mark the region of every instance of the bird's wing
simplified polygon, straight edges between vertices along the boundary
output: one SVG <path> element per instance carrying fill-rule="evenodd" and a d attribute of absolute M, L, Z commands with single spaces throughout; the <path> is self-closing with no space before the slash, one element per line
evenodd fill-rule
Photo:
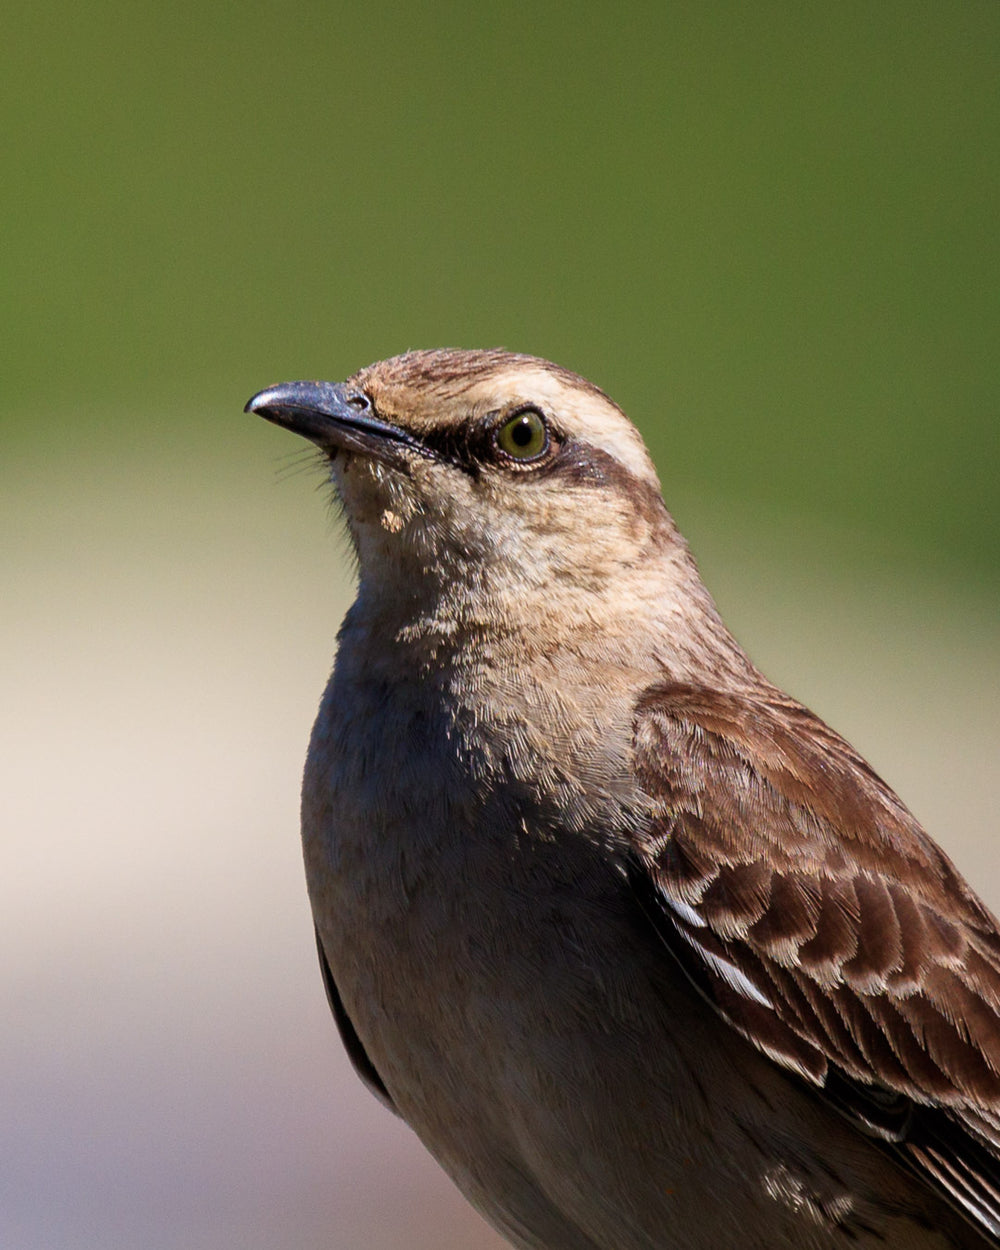
<path fill-rule="evenodd" d="M 774 691 L 735 696 L 677 683 L 665 683 L 647 690 L 636 708 L 635 757 L 639 779 L 656 804 L 653 824 L 634 847 L 638 884 L 655 910 L 659 930 L 693 982 L 730 1025 L 775 1061 L 813 1084 L 866 1131 L 891 1144 L 909 1166 L 944 1192 L 982 1230 L 1000 1239 L 1000 935 L 996 921 L 898 799 L 843 739 L 800 705 Z"/>
<path fill-rule="evenodd" d="M 347 1012 L 330 968 L 318 930 L 316 934 L 317 948 L 322 975 L 328 1001 L 346 1051 L 356 1071 L 369 1090 L 391 1110 L 398 1114 L 397 1108 L 382 1079 L 364 1047 Z"/>

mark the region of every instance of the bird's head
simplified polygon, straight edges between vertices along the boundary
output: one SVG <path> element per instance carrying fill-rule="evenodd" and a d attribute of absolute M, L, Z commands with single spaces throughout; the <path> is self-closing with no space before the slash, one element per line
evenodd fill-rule
<path fill-rule="evenodd" d="M 367 599 L 435 596 L 445 587 L 464 589 L 466 602 L 499 617 L 518 617 L 532 604 L 547 611 L 563 609 L 575 619 L 604 615 L 599 605 L 619 616 L 669 608 L 665 589 L 697 578 L 686 549 L 664 505 L 653 464 L 637 430 L 603 391 L 574 373 L 537 358 L 500 351 L 416 351 L 368 366 L 343 383 L 306 381 L 280 384 L 255 395 L 246 408 L 309 438 L 325 453 L 359 559 L 362 595 Z"/>

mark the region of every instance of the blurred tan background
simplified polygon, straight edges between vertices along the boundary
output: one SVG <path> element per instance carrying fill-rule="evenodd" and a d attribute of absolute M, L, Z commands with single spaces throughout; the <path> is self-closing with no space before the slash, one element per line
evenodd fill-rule
<path fill-rule="evenodd" d="M 402 13 L 382 4 L 154 5 L 14 3 L 5 18 L 0 141 L 4 146 L 0 504 L 0 986 L 0 1245 L 18 1250 L 392 1250 L 481 1250 L 497 1244 L 403 1128 L 365 1093 L 342 1056 L 316 968 L 297 841 L 297 788 L 305 744 L 352 576 L 321 479 L 292 437 L 240 413 L 255 389 L 288 377 L 343 377 L 364 362 L 413 346 L 505 346 L 547 355 L 590 376 L 626 406 L 650 441 L 672 506 L 730 623 L 762 667 L 848 735 L 900 792 L 995 908 L 1000 906 L 1000 430 L 996 360 L 1000 323 L 999 9 L 994 2 L 849 4 L 508 5 L 494 13 L 441 2 Z"/>

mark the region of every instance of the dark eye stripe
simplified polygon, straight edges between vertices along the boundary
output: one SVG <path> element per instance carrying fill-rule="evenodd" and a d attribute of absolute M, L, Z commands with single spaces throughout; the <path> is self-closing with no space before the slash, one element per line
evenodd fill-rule
<path fill-rule="evenodd" d="M 421 441 L 439 458 L 474 476 L 478 476 L 484 460 L 489 460 L 489 437 L 479 423 L 463 423 L 462 425 L 444 424 L 427 428 L 420 435 Z"/>
<path fill-rule="evenodd" d="M 565 439 L 555 429 L 551 432 L 552 454 L 533 467 L 530 461 L 524 467 L 533 471 L 517 474 L 525 483 L 544 480 L 555 476 L 576 487 L 601 487 L 614 489 L 633 502 L 658 515 L 666 512 L 659 492 L 644 480 L 640 479 L 607 452 L 575 439 Z M 496 465 L 497 453 L 493 444 L 493 434 L 500 414 L 492 413 L 483 418 L 458 425 L 441 423 L 424 429 L 419 437 L 430 453 L 477 479 L 484 470 Z M 516 465 L 515 461 L 508 460 L 508 466 Z"/>

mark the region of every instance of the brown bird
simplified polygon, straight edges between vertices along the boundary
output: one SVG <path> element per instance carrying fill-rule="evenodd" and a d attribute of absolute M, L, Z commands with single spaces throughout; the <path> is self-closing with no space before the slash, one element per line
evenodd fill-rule
<path fill-rule="evenodd" d="M 1000 1246 L 1000 935 L 996 921 L 897 797 L 841 737 L 761 675 L 726 629 L 663 502 L 653 465 L 637 431 L 602 390 L 552 363 L 503 351 L 415 351 L 365 368 L 345 383 L 291 382 L 258 393 L 247 409 L 310 438 L 325 454 L 358 560 L 359 582 L 311 740 L 304 782 L 302 827 L 308 881 L 327 992 L 344 1041 L 361 1076 L 417 1133 L 473 1204 L 521 1250 L 805 1250 Z"/>

